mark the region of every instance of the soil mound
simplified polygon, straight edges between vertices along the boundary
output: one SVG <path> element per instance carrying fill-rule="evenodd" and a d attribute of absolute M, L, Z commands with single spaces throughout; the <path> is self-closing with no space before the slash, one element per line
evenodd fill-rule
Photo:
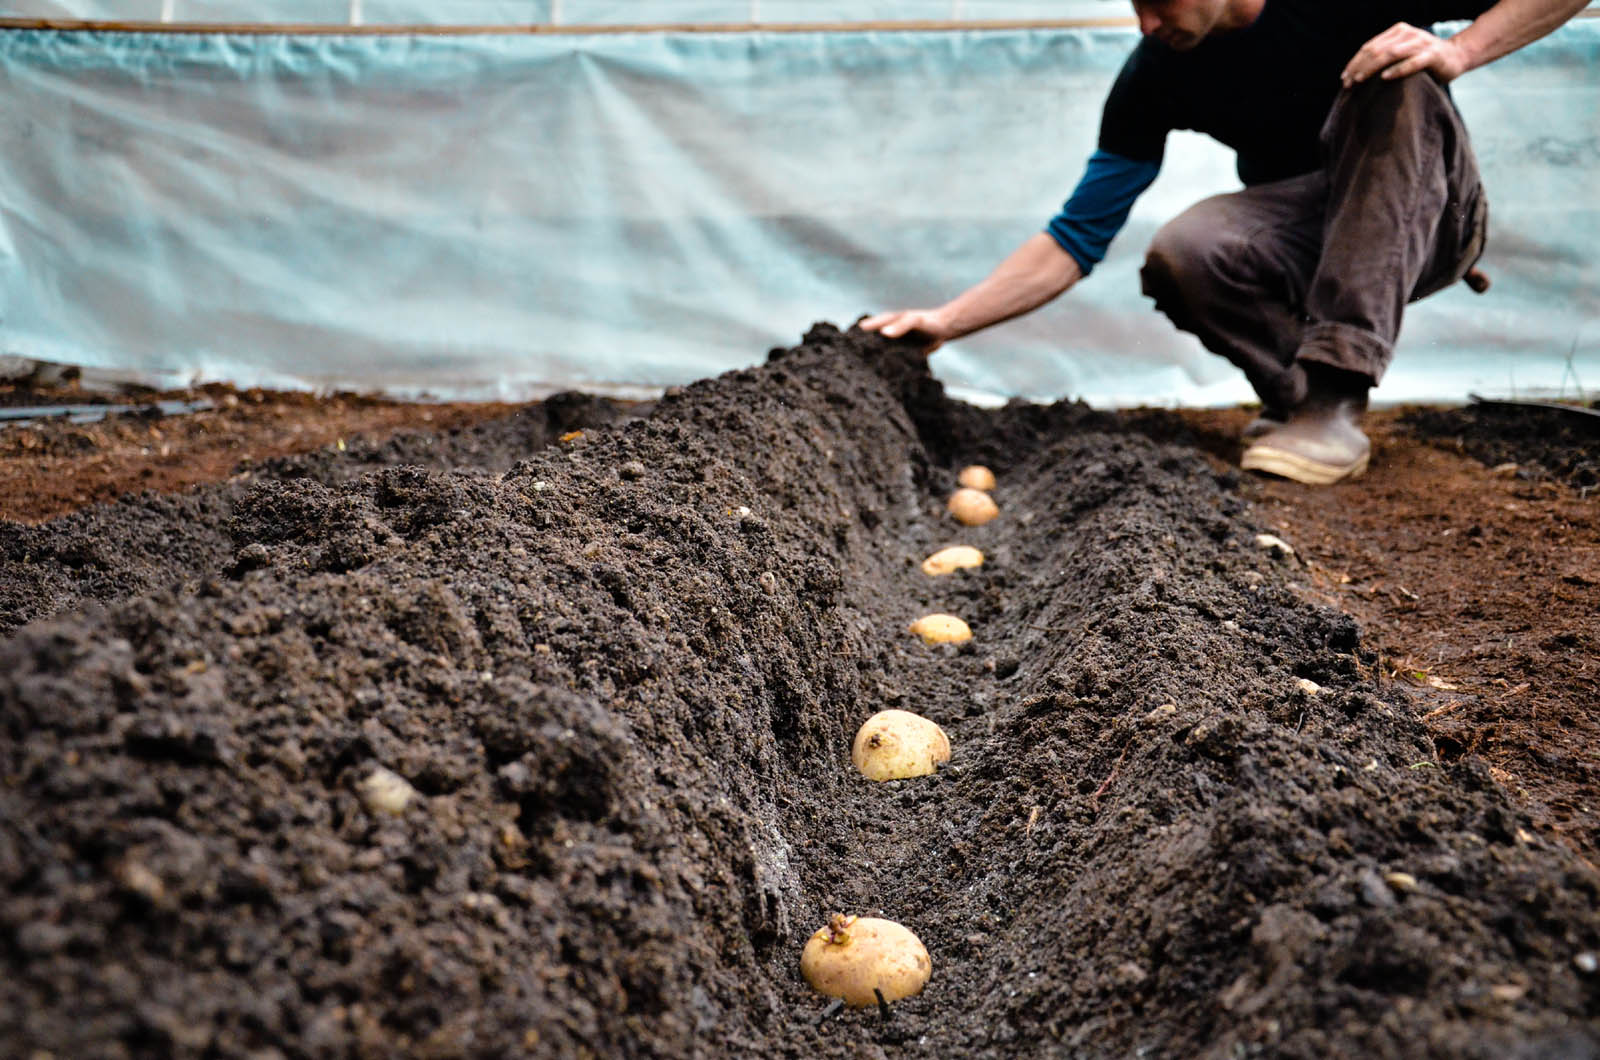
<path fill-rule="evenodd" d="M 1526 478 L 1559 480 L 1586 493 L 1600 486 L 1600 402 L 1590 407 L 1574 406 L 1568 408 L 1496 402 L 1483 402 L 1459 408 L 1417 410 L 1404 420 L 1418 435 L 1451 445 L 1489 466 L 1516 464 L 1516 473 Z"/>
<path fill-rule="evenodd" d="M 332 486 L 379 467 L 407 464 L 438 469 L 466 467 L 499 472 L 572 431 L 612 424 L 629 416 L 646 414 L 650 406 L 627 406 L 604 398 L 564 392 L 496 422 L 443 432 L 404 432 L 377 444 L 355 437 L 342 449 L 328 449 L 248 466 L 228 481 L 179 494 L 148 492 L 126 494 L 115 503 L 90 506 L 40 527 L 0 520 L 0 561 L 7 569 L 0 581 L 0 636 L 28 622 L 94 601 L 106 602 L 159 586 L 194 579 L 227 563 L 232 550 L 227 524 L 239 499 L 261 481 L 304 479 Z"/>
<path fill-rule="evenodd" d="M 913 352 L 822 325 L 764 366 L 688 386 L 642 418 L 535 453 L 507 468 L 400 465 L 352 477 L 285 473 L 246 487 L 213 510 L 209 542 L 133 578 L 140 595 L 24 626 L 0 648 L 0 1040 L 19 1055 L 450 1056 L 1595 1056 L 1597 875 L 1564 848 L 1535 839 L 1478 763 L 1439 764 L 1399 688 L 1376 685 L 1354 621 L 1297 593 L 1298 568 L 1256 548 L 1246 505 L 1193 453 L 1112 431 L 1081 405 L 977 411 L 949 402 Z M 891 1010 L 829 1016 L 798 976 L 799 945 L 835 910 L 890 917 L 912 927 L 933 954 L 933 982 Z M 950 732 L 954 760 L 933 778 L 875 785 L 853 773 L 847 751 L 859 722 L 889 705 L 924 713 Z M 977 457 L 999 470 L 1000 519 L 970 531 L 943 516 L 956 465 Z M 962 647 L 925 647 L 905 625 L 934 609 L 964 616 L 976 638 Z M 917 563 L 958 540 L 988 554 L 984 568 L 929 580 Z M 403 778 L 414 797 L 395 815 L 365 797 L 364 783 L 379 767 Z M 32 545 L 64 551 L 87 527 L 50 525 Z"/>

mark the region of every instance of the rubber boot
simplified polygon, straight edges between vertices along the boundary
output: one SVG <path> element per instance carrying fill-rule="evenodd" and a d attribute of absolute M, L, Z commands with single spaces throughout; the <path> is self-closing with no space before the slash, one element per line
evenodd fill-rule
<path fill-rule="evenodd" d="M 1240 438 L 1252 439 L 1286 426 L 1290 414 L 1280 408 L 1264 405 L 1259 414 L 1252 419 L 1241 432 Z"/>
<path fill-rule="evenodd" d="M 1241 462 L 1242 469 L 1261 471 L 1310 485 L 1326 485 L 1358 476 L 1366 470 L 1371 452 L 1370 441 L 1358 426 L 1367 406 L 1368 379 L 1349 373 L 1325 370 L 1308 372 L 1307 398 L 1295 408 L 1284 424 L 1261 435 L 1244 453 Z"/>

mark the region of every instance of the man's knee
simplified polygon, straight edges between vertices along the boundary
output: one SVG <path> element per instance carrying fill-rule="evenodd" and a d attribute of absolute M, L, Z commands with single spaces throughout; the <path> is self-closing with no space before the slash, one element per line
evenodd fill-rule
<path fill-rule="evenodd" d="M 1170 313 L 1175 307 L 1196 302 L 1197 296 L 1214 283 L 1220 238 L 1216 225 L 1208 224 L 1203 212 L 1191 211 L 1174 219 L 1159 230 L 1149 246 L 1141 273 L 1143 293 L 1155 299 L 1159 310 Z"/>
<path fill-rule="evenodd" d="M 1333 140 L 1343 133 L 1353 133 L 1363 138 L 1380 137 L 1395 128 L 1421 129 L 1435 125 L 1441 121 L 1450 126 L 1458 125 L 1459 119 L 1446 89 L 1430 75 L 1424 72 L 1397 79 L 1372 78 L 1343 90 L 1330 114 L 1322 135 L 1325 141 Z"/>

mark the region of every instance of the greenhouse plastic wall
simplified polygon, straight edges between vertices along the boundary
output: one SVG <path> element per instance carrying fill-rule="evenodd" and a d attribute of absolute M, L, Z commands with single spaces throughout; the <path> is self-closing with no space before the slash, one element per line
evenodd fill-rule
<path fill-rule="evenodd" d="M 13 0 L 0 6 L 0 16 L 129 21 L 410 25 L 508 25 L 601 26 L 648 23 L 676 25 L 810 23 L 857 23 L 875 21 L 941 20 L 958 22 L 1127 18 L 1130 10 L 1127 0 Z"/>
<path fill-rule="evenodd" d="M 1057 210 L 1093 146 L 1103 93 L 1135 38 L 1130 28 L 1047 28 L 893 31 L 407 35 L 176 33 L 14 29 L 0 33 L 0 353 L 135 374 L 155 382 L 224 379 L 244 385 L 347 387 L 446 397 L 528 396 L 566 387 L 637 393 L 753 363 L 821 318 L 847 323 L 866 311 L 939 301 L 978 279 Z M 1551 391 L 1600 378 L 1600 21 L 1580 18 L 1540 43 L 1458 81 L 1454 92 L 1472 130 L 1492 202 L 1488 296 L 1456 288 L 1412 308 L 1381 399 L 1400 400 Z M 1236 187 L 1230 154 L 1197 136 L 1176 135 L 1163 172 L 1094 276 L 1051 307 L 941 351 L 934 367 L 958 393 L 976 398 L 1080 396 L 1099 404 L 1227 402 L 1251 397 L 1233 371 L 1152 312 L 1135 276 L 1147 241 L 1159 223 L 1203 195 Z M 146 18 L 126 5 L 56 3 L 6 14 Z M 966 17 L 1025 17 L 1028 3 L 989 11 L 969 0 Z M 229 5 L 165 0 L 185 20 Z M 732 4 L 683 4 L 708 20 Z M 477 4 L 503 12 L 541 5 Z M 1094 0 L 1072 8 L 1110 13 Z"/>

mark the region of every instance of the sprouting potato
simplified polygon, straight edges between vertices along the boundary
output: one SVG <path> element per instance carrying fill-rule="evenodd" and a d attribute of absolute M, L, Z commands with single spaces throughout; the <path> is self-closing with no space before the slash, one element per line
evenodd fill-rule
<path fill-rule="evenodd" d="M 972 633 L 968 624 L 957 616 L 940 613 L 935 613 L 923 617 L 910 624 L 909 631 L 922 637 L 925 643 L 961 643 L 972 639 Z"/>
<path fill-rule="evenodd" d="M 886 1003 L 919 994 L 931 977 L 931 961 L 927 950 L 913 932 L 896 922 L 877 918 L 849 916 L 835 913 L 827 926 L 816 932 L 805 944 L 801 958 L 801 972 L 813 989 L 826 996 L 839 998 L 852 1007 L 865 1007 L 877 1003 L 876 989 Z"/>
<path fill-rule="evenodd" d="M 863 775 L 875 782 L 930 775 L 951 757 L 950 743 L 943 729 L 931 720 L 905 710 L 891 709 L 875 714 L 861 726 L 853 741 L 851 761 Z"/>
<path fill-rule="evenodd" d="M 358 793 L 370 813 L 400 816 L 415 796 L 417 791 L 402 777 L 383 767 L 377 767 L 358 783 Z"/>
<path fill-rule="evenodd" d="M 990 469 L 981 465 L 971 465 L 962 469 L 958 475 L 958 481 L 961 486 L 986 492 L 994 489 L 996 485 L 996 477 Z"/>
<path fill-rule="evenodd" d="M 973 488 L 964 487 L 955 491 L 949 498 L 948 509 L 957 520 L 966 526 L 977 526 L 985 524 L 997 516 L 999 512 L 998 506 L 987 493 Z"/>
<path fill-rule="evenodd" d="M 959 569 L 980 567 L 984 561 L 984 554 L 975 547 L 963 545 L 957 545 L 942 549 L 927 557 L 922 564 L 922 570 L 928 575 L 937 576 L 951 573 Z"/>

